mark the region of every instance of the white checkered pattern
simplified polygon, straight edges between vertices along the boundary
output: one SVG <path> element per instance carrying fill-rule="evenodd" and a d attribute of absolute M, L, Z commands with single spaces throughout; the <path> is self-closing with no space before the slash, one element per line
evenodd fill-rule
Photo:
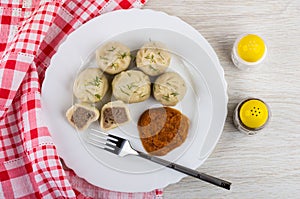
<path fill-rule="evenodd" d="M 11 179 L 11 183 L 13 188 L 14 193 L 15 193 L 14 197 L 18 198 L 25 197 L 30 194 L 34 192 L 34 190 L 32 186 L 31 181 L 29 177 L 30 176 L 25 175 L 23 176 L 22 176 L 14 178 Z M 24 184 L 27 186 L 22 187 L 18 186 L 20 184 Z"/>

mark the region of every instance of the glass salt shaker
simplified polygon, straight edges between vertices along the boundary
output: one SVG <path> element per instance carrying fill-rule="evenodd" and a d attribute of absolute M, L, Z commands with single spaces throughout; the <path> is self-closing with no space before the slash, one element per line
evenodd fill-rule
<path fill-rule="evenodd" d="M 233 120 L 234 124 L 239 131 L 245 133 L 249 135 L 253 135 L 260 131 L 261 130 L 267 125 L 269 121 L 271 116 L 271 112 L 269 107 L 265 102 L 260 99 L 254 98 L 248 98 L 243 100 L 236 106 L 236 107 L 234 111 L 233 118 Z"/>
<path fill-rule="evenodd" d="M 240 69 L 245 70 L 249 70 L 261 65 L 261 63 L 265 60 L 267 53 L 267 47 L 264 40 L 259 36 L 255 34 L 244 34 L 240 36 L 239 36 L 235 42 L 232 50 L 231 57 L 234 64 L 236 66 Z"/>

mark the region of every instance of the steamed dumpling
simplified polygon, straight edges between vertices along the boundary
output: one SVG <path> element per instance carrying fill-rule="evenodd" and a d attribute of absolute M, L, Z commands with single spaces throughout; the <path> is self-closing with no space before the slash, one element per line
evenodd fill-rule
<path fill-rule="evenodd" d="M 155 82 L 153 88 L 154 98 L 162 104 L 168 106 L 175 106 L 178 102 L 182 100 L 185 95 L 186 91 L 186 86 L 185 82 L 181 76 L 177 73 L 173 72 L 166 72 L 157 78 Z"/>
<path fill-rule="evenodd" d="M 103 106 L 101 110 L 101 114 L 100 125 L 103 130 L 108 130 L 112 129 L 129 122 L 131 119 L 128 107 L 123 101 L 117 100 L 119 101 L 113 101 L 108 103 Z"/>
<path fill-rule="evenodd" d="M 138 68 L 148 75 L 152 76 L 156 76 L 162 74 L 168 67 L 170 65 L 171 55 L 163 44 L 159 42 L 149 42 L 144 45 L 138 52 L 136 58 L 136 63 Z"/>
<path fill-rule="evenodd" d="M 67 118 L 70 124 L 78 130 L 85 130 L 92 122 L 96 121 L 99 117 L 99 110 L 89 104 L 83 103 L 79 103 L 81 104 L 76 104 L 67 110 L 66 115 Z"/>
<path fill-rule="evenodd" d="M 108 89 L 108 83 L 107 79 L 101 70 L 96 68 L 87 68 L 79 74 L 79 75 L 75 80 L 73 88 L 73 92 L 76 98 L 83 102 L 88 102 L 92 103 L 100 101 L 104 96 L 106 93 Z"/>
<path fill-rule="evenodd" d="M 150 84 L 151 85 L 149 77 L 142 72 L 141 71 L 133 70 L 127 70 L 129 71 L 122 72 L 114 77 L 112 84 L 112 88 L 114 97 L 119 100 L 121 100 L 126 103 L 135 103 L 139 102 L 144 101 L 149 98 L 151 90 Z"/>
<path fill-rule="evenodd" d="M 108 42 L 96 50 L 96 57 L 97 65 L 98 65 L 100 69 L 109 74 L 116 74 L 127 69 L 130 63 L 131 59 L 130 53 L 130 49 L 124 45 L 118 42 Z"/>

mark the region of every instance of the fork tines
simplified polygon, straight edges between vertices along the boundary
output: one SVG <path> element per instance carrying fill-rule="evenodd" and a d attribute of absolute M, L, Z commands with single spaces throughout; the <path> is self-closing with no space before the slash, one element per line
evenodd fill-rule
<path fill-rule="evenodd" d="M 120 154 L 119 153 L 122 148 L 122 146 L 124 139 L 109 134 L 105 132 L 100 131 L 95 129 L 91 129 L 93 130 L 87 133 L 87 142 L 99 148 L 104 149 L 108 151 L 112 152 L 116 154 Z"/>

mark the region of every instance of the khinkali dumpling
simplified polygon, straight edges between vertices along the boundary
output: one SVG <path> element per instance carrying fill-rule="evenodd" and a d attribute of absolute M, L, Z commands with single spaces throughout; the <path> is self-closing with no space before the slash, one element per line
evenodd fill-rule
<path fill-rule="evenodd" d="M 171 55 L 163 44 L 159 42 L 149 42 L 144 45 L 138 52 L 136 58 L 136 64 L 138 68 L 148 75 L 152 76 L 156 76 L 162 74 L 168 67 L 170 65 Z"/>
<path fill-rule="evenodd" d="M 149 98 L 151 90 L 150 84 L 151 85 L 149 77 L 142 72 L 141 71 L 133 70 L 127 70 L 129 71 L 122 72 L 114 77 L 113 81 L 112 82 L 112 86 L 113 94 L 115 98 L 121 100 L 126 103 L 134 103 L 144 101 Z"/>
<path fill-rule="evenodd" d="M 92 103 L 100 101 L 105 95 L 108 89 L 108 83 L 107 79 L 101 70 L 97 68 L 87 68 L 79 74 L 77 78 L 75 80 L 73 88 L 73 92 L 76 98 L 83 102 L 90 102 Z"/>
<path fill-rule="evenodd" d="M 162 104 L 168 106 L 175 106 L 178 102 L 182 100 L 185 95 L 186 91 L 186 86 L 185 82 L 181 76 L 177 73 L 173 72 L 166 72 L 157 78 L 154 84 L 153 89 L 154 98 Z"/>
<path fill-rule="evenodd" d="M 97 65 L 98 65 L 100 69 L 109 74 L 116 74 L 127 69 L 130 63 L 131 59 L 130 53 L 130 49 L 124 45 L 118 42 L 108 42 L 96 50 L 96 57 Z"/>

